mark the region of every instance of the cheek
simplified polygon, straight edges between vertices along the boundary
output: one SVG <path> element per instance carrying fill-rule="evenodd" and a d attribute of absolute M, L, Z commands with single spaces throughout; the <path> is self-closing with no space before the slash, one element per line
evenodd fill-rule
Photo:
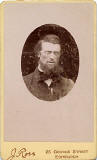
<path fill-rule="evenodd" d="M 59 62 L 60 57 L 56 57 L 55 60 L 57 62 Z"/>
<path fill-rule="evenodd" d="M 41 55 L 40 60 L 45 61 L 46 61 L 47 58 L 46 55 Z"/>

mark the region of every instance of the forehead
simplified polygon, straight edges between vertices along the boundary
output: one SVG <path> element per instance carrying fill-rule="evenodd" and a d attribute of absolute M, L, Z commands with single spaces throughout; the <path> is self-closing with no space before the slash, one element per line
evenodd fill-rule
<path fill-rule="evenodd" d="M 60 51 L 61 49 L 60 44 L 54 44 L 50 42 L 42 42 L 42 50 L 47 51 Z"/>

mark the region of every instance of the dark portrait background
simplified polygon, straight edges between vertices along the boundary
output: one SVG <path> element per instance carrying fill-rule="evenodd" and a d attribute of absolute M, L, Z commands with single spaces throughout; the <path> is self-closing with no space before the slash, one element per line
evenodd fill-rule
<path fill-rule="evenodd" d="M 70 33 L 64 28 L 58 25 L 54 24 L 45 24 L 35 29 L 28 37 L 24 45 L 22 53 L 21 61 L 21 65 L 22 75 L 24 76 L 30 74 L 32 71 L 33 73 L 35 69 L 38 64 L 38 58 L 36 53 L 35 55 L 34 48 L 35 46 L 38 41 L 39 40 L 47 34 L 56 34 L 60 38 L 62 50 L 62 54 L 60 58 L 60 65 L 62 66 L 63 70 L 63 75 L 64 77 L 72 79 L 75 82 L 77 78 L 78 74 L 79 66 L 79 53 L 77 45 L 74 39 Z"/>

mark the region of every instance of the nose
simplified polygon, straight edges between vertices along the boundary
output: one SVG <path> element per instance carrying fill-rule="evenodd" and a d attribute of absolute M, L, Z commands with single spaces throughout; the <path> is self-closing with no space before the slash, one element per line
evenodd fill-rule
<path fill-rule="evenodd" d="M 50 58 L 50 59 L 54 59 L 55 56 L 53 51 L 52 53 L 51 51 Z"/>

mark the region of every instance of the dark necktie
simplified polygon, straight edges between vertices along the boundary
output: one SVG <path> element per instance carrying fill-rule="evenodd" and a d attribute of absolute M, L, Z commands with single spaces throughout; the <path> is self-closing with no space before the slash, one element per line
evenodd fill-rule
<path fill-rule="evenodd" d="M 48 79 L 53 79 L 51 80 L 55 81 L 59 79 L 59 75 L 54 73 L 46 74 L 44 72 L 40 72 L 39 70 L 40 80 L 40 81 L 44 81 Z"/>

